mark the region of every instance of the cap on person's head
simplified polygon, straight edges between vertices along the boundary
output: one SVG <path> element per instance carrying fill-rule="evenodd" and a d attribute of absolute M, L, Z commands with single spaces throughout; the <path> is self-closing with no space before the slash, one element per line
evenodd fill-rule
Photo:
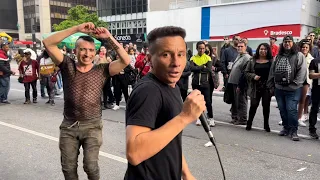
<path fill-rule="evenodd" d="M 7 45 L 10 45 L 8 43 L 4 42 L 2 43 L 1 44 L 1 48 L 2 48 Z"/>
<path fill-rule="evenodd" d="M 277 41 L 277 36 L 273 35 L 268 38 L 273 39 L 276 41 Z"/>
<path fill-rule="evenodd" d="M 291 41 L 289 40 L 294 41 L 293 37 L 290 35 L 288 35 L 284 37 L 283 40 L 284 41 Z"/>
<path fill-rule="evenodd" d="M 31 51 L 28 49 L 26 49 L 22 52 L 25 54 L 31 54 Z"/>

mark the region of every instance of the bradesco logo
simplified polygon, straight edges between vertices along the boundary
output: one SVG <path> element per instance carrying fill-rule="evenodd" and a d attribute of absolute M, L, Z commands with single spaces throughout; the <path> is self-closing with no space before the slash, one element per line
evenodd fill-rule
<path fill-rule="evenodd" d="M 122 35 L 124 36 L 120 35 L 115 35 L 114 38 L 118 41 L 131 41 L 131 37 L 127 35 Z"/>
<path fill-rule="evenodd" d="M 291 35 L 294 33 L 291 31 L 281 31 L 283 30 L 276 31 L 272 31 L 271 29 L 270 34 L 272 37 L 273 35 L 278 36 Z M 269 31 L 268 30 L 264 30 L 264 34 L 267 36 L 269 33 Z"/>
<path fill-rule="evenodd" d="M 285 35 L 292 35 L 293 32 L 291 31 L 283 31 L 279 30 L 281 31 L 270 31 L 270 35 L 274 35 L 278 36 Z"/>

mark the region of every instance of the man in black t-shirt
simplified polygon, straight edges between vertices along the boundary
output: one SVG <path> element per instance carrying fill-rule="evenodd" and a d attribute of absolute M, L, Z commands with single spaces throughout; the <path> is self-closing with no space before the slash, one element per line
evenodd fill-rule
<path fill-rule="evenodd" d="M 316 130 L 315 126 L 317 122 L 317 114 L 319 109 L 320 97 L 320 56 L 319 58 L 313 59 L 310 64 L 309 67 L 309 78 L 313 80 L 311 96 L 312 101 L 312 105 L 311 110 L 309 117 L 309 124 L 310 122 L 309 129 L 309 133 L 312 138 L 317 139 L 319 138 L 318 134 L 316 132 L 317 128 Z"/>
<path fill-rule="evenodd" d="M 164 27 L 160 28 L 156 28 L 148 34 L 149 50 L 151 57 L 151 72 L 139 81 L 134 88 L 127 104 L 126 119 L 126 153 L 128 161 L 128 167 L 124 180 L 182 180 L 191 180 L 195 179 L 190 172 L 185 159 L 182 153 L 182 130 L 189 124 L 196 120 L 205 109 L 205 103 L 204 98 L 198 90 L 193 91 L 186 99 L 183 105 L 179 88 L 176 84 L 180 78 L 186 65 L 186 48 L 184 39 L 186 34 L 184 29 L 176 27 Z"/>

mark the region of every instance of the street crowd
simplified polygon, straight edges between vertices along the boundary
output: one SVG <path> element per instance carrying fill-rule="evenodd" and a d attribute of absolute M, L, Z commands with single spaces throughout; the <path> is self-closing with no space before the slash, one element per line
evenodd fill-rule
<path fill-rule="evenodd" d="M 225 43 L 218 54 L 207 41 L 200 41 L 196 44 L 197 54 L 188 49 L 185 42 L 186 32 L 183 28 L 170 26 L 153 29 L 148 36 L 148 43 L 144 43 L 140 51 L 134 43 L 124 44 L 118 43 L 105 27 L 97 27 L 89 22 L 56 33 L 43 40 L 45 48 L 39 57 L 29 46 L 14 57 L 19 65 L 19 83 L 23 84 L 25 89 L 25 104 L 37 103 L 37 81 L 40 80 L 42 97 L 46 97 L 45 88 L 49 98 L 47 104 L 55 106 L 54 96 L 64 91 L 64 117 L 60 126 L 59 147 L 61 154 L 61 164 L 65 179 L 78 179 L 77 171 L 79 150 L 82 145 L 84 170 L 91 180 L 101 179 L 98 163 L 99 150 L 102 144 L 102 109 L 119 110 L 123 95 L 126 105 L 126 154 L 128 161 L 128 168 L 124 179 L 194 179 L 182 151 L 182 130 L 200 116 L 206 108 L 208 123 L 211 127 L 215 126 L 212 102 L 213 91 L 219 86 L 219 72 L 224 76 L 224 102 L 230 105 L 231 123 L 235 125 L 246 125 L 246 130 L 250 131 L 260 101 L 262 102 L 264 121 L 264 130 L 271 132 L 269 125 L 270 104 L 272 95 L 276 98 L 283 128 L 279 135 L 288 136 L 294 141 L 299 141 L 298 126 L 306 126 L 305 122 L 309 119 L 309 133 L 312 138 L 318 139 L 315 126 L 317 122 L 320 98 L 320 39 L 312 32 L 297 44 L 291 35 L 284 36 L 279 46 L 274 43 L 280 38 L 271 35 L 269 43 L 260 43 L 254 52 L 248 45 L 248 39 L 237 35 L 224 38 Z M 2 104 L 9 104 L 8 95 L 10 88 L 10 76 L 16 74 L 10 69 L 9 44 L 3 43 L 0 52 L 0 99 Z M 78 32 L 93 35 L 104 43 L 96 53 L 93 37 L 81 35 L 76 42 L 76 51 L 64 47 L 59 50 L 58 46 L 64 39 Z M 192 91 L 188 95 L 190 75 Z M 248 95 L 250 99 L 250 106 L 248 115 Z M 202 125 L 198 119 L 195 124 Z M 32 87 L 32 99 L 29 93 Z M 309 104 L 311 104 L 311 110 L 309 114 Z"/>
<path fill-rule="evenodd" d="M 320 56 L 320 40 L 315 37 L 315 33 L 311 33 L 296 44 L 292 36 L 283 37 L 283 42 L 276 46 L 277 36 L 271 36 L 269 43 L 261 43 L 253 54 L 252 48 L 248 46 L 248 39 L 236 35 L 224 38 L 224 44 L 219 53 L 206 41 L 199 41 L 196 46 L 198 52 L 194 55 L 189 48 L 187 52 L 187 64 L 178 83 L 182 99 L 185 100 L 188 94 L 190 74 L 192 77 L 192 89 L 199 89 L 204 96 L 206 102 L 208 122 L 211 127 L 215 126 L 212 104 L 212 95 L 214 90 L 220 86 L 219 72 L 223 74 L 224 80 L 223 89 L 225 102 L 231 105 L 231 123 L 237 125 L 247 125 L 246 130 L 251 130 L 254 117 L 260 102 L 262 102 L 264 121 L 264 129 L 270 133 L 269 120 L 271 96 L 275 96 L 277 101 L 281 117 L 279 124 L 284 126 L 279 135 L 284 136 L 289 135 L 294 140 L 300 140 L 297 134 L 298 126 L 306 126 L 305 122 L 309 120 L 310 137 L 318 138 L 315 126 L 319 107 L 320 95 L 317 91 L 320 87 L 318 83 L 319 75 L 318 63 Z M 24 104 L 37 103 L 37 80 L 40 81 L 41 97 L 50 99 L 45 103 L 55 106 L 54 97 L 63 93 L 63 83 L 61 73 L 59 69 L 52 60 L 45 48 L 39 56 L 28 45 L 26 50 L 20 50 L 14 58 L 19 65 L 20 75 L 18 81 L 25 86 L 25 100 Z M 147 43 L 143 44 L 139 51 L 137 45 L 132 43 L 124 44 L 120 43 L 130 57 L 130 64 L 118 74 L 107 78 L 102 90 L 101 105 L 102 110 L 108 109 L 119 110 L 123 97 L 126 103 L 131 91 L 137 81 L 148 74 L 151 69 L 150 56 Z M 7 98 L 10 88 L 10 76 L 14 74 L 10 69 L 9 59 L 7 55 L 9 48 L 8 44 L 2 44 L 0 52 L 0 87 L 1 103 L 10 104 Z M 94 65 L 112 62 L 119 59 L 117 52 L 104 42 L 97 52 L 93 62 Z M 65 55 L 77 61 L 74 51 L 65 46 L 59 50 Z M 247 112 L 248 97 L 250 98 L 249 116 Z M 202 125 L 198 119 L 195 125 Z M 30 96 L 30 86 L 32 90 L 32 100 Z M 312 109 L 309 115 L 309 105 Z"/>

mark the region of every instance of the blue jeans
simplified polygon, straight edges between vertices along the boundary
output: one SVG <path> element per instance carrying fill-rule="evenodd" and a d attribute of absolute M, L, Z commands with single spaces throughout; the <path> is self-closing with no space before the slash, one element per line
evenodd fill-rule
<path fill-rule="evenodd" d="M 0 77 L 0 101 L 3 102 L 1 101 L 6 101 L 8 97 L 8 95 L 10 88 L 10 77 Z"/>
<path fill-rule="evenodd" d="M 280 113 L 283 127 L 287 130 L 295 130 L 295 132 L 298 128 L 298 108 L 297 106 L 300 100 L 301 96 L 301 88 L 298 89 L 294 91 L 289 91 L 281 90 L 276 88 L 275 91 L 275 95 Z"/>
<path fill-rule="evenodd" d="M 62 81 L 62 77 L 61 72 L 59 72 L 57 78 L 57 83 L 58 89 L 61 89 L 63 86 Z"/>

